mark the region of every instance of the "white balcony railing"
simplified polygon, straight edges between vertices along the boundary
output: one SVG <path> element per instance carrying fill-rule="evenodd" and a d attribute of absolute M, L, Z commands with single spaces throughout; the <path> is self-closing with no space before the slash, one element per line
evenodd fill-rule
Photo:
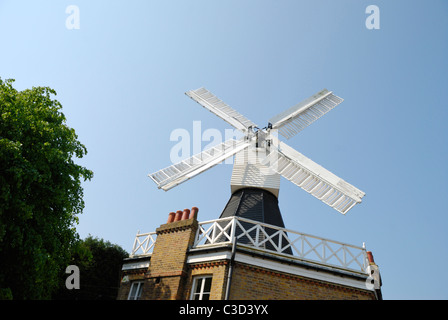
<path fill-rule="evenodd" d="M 155 244 L 157 235 L 156 232 L 142 233 L 140 235 L 140 231 L 138 231 L 136 237 L 134 241 L 133 248 L 130 257 L 150 255 L 151 254 Z"/>
<path fill-rule="evenodd" d="M 255 221 L 237 217 L 231 217 L 222 219 L 200 222 L 193 248 L 220 246 L 233 243 L 232 239 L 236 238 L 238 246 L 246 247 L 250 249 L 257 249 L 281 255 L 288 258 L 299 259 L 306 262 L 334 267 L 341 269 L 346 269 L 365 273 L 368 262 L 365 248 L 319 237 Z"/>
<path fill-rule="evenodd" d="M 221 219 L 200 222 L 192 249 L 222 246 L 232 244 L 235 238 L 239 247 L 270 253 L 287 258 L 299 260 L 313 264 L 323 265 L 331 267 L 365 273 L 368 263 L 366 249 L 364 248 L 295 231 L 238 217 L 230 217 Z M 157 236 L 155 232 L 143 233 L 138 232 L 134 242 L 131 257 L 150 255 L 155 244 Z"/>

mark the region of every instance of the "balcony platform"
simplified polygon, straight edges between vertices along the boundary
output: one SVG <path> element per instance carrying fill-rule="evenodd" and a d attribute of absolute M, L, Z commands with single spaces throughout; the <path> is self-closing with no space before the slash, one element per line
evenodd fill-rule
<path fill-rule="evenodd" d="M 365 247 L 352 245 L 283 228 L 239 217 L 231 217 L 199 222 L 194 244 L 189 250 L 190 261 L 194 262 L 194 257 L 207 252 L 227 252 L 226 258 L 236 241 L 237 251 L 283 262 L 298 264 L 310 268 L 318 268 L 330 271 L 363 276 L 368 275 L 369 260 Z M 157 236 L 156 232 L 142 233 L 137 232 L 129 262 L 145 258 L 149 258 L 156 242 Z"/>

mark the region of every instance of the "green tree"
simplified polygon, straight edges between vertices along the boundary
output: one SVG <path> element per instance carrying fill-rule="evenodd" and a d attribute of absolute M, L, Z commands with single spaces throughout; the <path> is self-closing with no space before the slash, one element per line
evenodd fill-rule
<path fill-rule="evenodd" d="M 0 262 L 0 298 L 29 299 L 47 299 L 58 286 L 61 270 L 65 270 L 70 258 L 71 249 L 78 239 L 75 226 L 84 207 L 82 181 L 90 180 L 93 176 L 92 171 L 74 163 L 73 158 L 82 158 L 87 152 L 85 146 L 78 141 L 75 130 L 66 125 L 66 118 L 61 111 L 62 105 L 52 97 L 57 92 L 47 87 L 39 87 L 18 91 L 12 87 L 13 80 L 0 80 Z"/>
<path fill-rule="evenodd" d="M 96 300 L 116 300 L 120 281 L 120 276 L 123 260 L 129 256 L 127 252 L 119 246 L 108 241 L 90 236 L 83 240 L 80 240 L 73 249 L 71 264 L 78 266 L 80 275 L 80 289 L 74 289 L 70 290 L 66 289 L 64 284 L 61 284 L 60 289 L 53 297 L 55 299 Z M 66 274 L 63 278 L 64 283 L 68 275 Z"/>

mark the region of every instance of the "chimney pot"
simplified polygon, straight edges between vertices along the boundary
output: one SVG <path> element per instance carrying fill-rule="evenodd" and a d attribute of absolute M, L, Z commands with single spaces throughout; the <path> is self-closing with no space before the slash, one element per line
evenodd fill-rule
<path fill-rule="evenodd" d="M 173 222 L 175 218 L 175 214 L 174 212 L 170 212 L 168 216 L 168 220 L 167 223 L 169 223 Z"/>
<path fill-rule="evenodd" d="M 374 263 L 374 260 L 373 255 L 371 251 L 367 251 L 367 253 L 368 259 L 370 263 Z"/>
<path fill-rule="evenodd" d="M 179 210 L 178 212 L 177 210 L 174 221 L 178 221 L 181 220 L 182 216 L 182 214 L 183 212 Z"/>
<path fill-rule="evenodd" d="M 189 218 L 191 219 L 195 218 L 193 219 L 197 219 L 198 211 L 199 209 L 196 207 L 192 207 L 192 209 L 191 209 Z"/>
<path fill-rule="evenodd" d="M 185 220 L 189 219 L 190 211 L 189 209 L 184 209 L 181 220 Z"/>

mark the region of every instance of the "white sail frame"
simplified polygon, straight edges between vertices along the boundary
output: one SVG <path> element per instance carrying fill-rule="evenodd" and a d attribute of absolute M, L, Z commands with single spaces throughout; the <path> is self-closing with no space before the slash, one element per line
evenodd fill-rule
<path fill-rule="evenodd" d="M 158 188 L 166 191 L 180 184 L 209 169 L 248 147 L 250 144 L 244 137 L 240 140 L 230 139 L 191 157 L 149 175 L 150 178 L 157 184 Z"/>
<path fill-rule="evenodd" d="M 254 128 L 258 126 L 236 111 L 205 88 L 200 88 L 198 89 L 189 91 L 185 93 L 185 94 L 208 110 L 213 113 L 239 130 L 243 132 L 247 132 L 251 126 Z"/>
<path fill-rule="evenodd" d="M 272 170 L 273 170 L 315 197 L 344 215 L 355 205 L 362 202 L 365 193 L 308 158 L 285 143 L 273 138 L 273 143 L 275 147 L 271 152 L 271 156 L 270 160 Z"/>
<path fill-rule="evenodd" d="M 272 118 L 268 121 L 271 123 L 273 129 L 277 129 L 280 134 L 289 139 L 307 127 L 334 108 L 344 100 L 326 89 L 325 89 Z"/>

